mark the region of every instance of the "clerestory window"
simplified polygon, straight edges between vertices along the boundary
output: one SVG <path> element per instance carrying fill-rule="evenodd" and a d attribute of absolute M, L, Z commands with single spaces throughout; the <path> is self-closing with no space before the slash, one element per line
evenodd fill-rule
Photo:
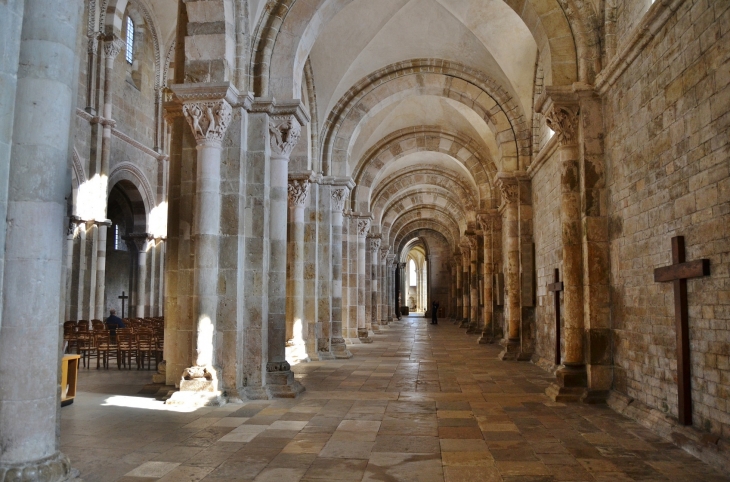
<path fill-rule="evenodd" d="M 414 261 L 410 259 L 409 266 L 409 283 L 411 287 L 413 287 L 417 286 L 417 276 L 416 265 Z"/>
<path fill-rule="evenodd" d="M 133 64 L 134 44 L 134 23 L 128 15 L 127 20 L 126 45 L 126 49 L 125 56 L 126 60 L 129 64 Z"/>

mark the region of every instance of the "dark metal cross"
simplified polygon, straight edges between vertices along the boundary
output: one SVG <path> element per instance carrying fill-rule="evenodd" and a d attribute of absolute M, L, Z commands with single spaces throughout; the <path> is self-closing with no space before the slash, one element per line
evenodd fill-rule
<path fill-rule="evenodd" d="M 710 262 L 707 258 L 685 263 L 685 245 L 683 236 L 672 237 L 672 265 L 655 269 L 654 274 L 654 282 L 674 282 L 675 322 L 677 343 L 677 372 L 678 394 L 678 419 L 681 424 L 686 426 L 692 424 L 691 380 L 690 375 L 690 347 L 688 319 L 687 279 L 701 277 L 710 275 Z"/>
<path fill-rule="evenodd" d="M 560 292 L 564 290 L 564 283 L 559 281 L 559 269 L 556 268 L 554 275 L 554 283 L 548 285 L 548 290 L 554 293 L 555 328 L 555 365 L 561 365 L 561 336 L 560 321 L 561 317 L 560 302 Z"/>
<path fill-rule="evenodd" d="M 125 295 L 125 292 L 123 291 L 122 295 L 118 297 L 118 298 L 122 300 L 122 319 L 126 318 L 125 317 L 125 300 L 129 298 L 129 296 Z"/>

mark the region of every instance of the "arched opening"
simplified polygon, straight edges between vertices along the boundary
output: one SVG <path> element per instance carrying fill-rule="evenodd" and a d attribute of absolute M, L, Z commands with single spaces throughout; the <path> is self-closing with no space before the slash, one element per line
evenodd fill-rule
<path fill-rule="evenodd" d="M 138 189 L 129 181 L 123 180 L 113 185 L 108 200 L 107 215 L 111 223 L 107 233 L 104 313 L 108 314 L 111 309 L 115 309 L 120 317 L 124 312 L 124 317 L 146 316 L 147 312 L 146 300 L 140 294 L 139 284 L 145 282 L 143 273 L 140 273 L 140 253 L 147 249 L 145 226 L 145 207 Z M 118 298 L 124 296 L 129 298 Z"/>

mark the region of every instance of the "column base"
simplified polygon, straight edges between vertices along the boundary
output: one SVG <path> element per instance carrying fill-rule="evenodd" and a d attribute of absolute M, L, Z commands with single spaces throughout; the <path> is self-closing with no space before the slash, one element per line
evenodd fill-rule
<path fill-rule="evenodd" d="M 378 322 L 372 322 L 371 325 L 371 329 L 373 333 L 379 333 L 381 328 Z"/>
<path fill-rule="evenodd" d="M 460 321 L 459 326 L 459 328 L 468 328 L 469 324 L 469 322 L 468 318 L 464 318 Z"/>
<path fill-rule="evenodd" d="M 78 476 L 78 471 L 71 468 L 71 464 L 67 456 L 61 452 L 57 452 L 53 456 L 38 460 L 18 464 L 4 465 L 0 464 L 0 482 L 31 481 L 36 482 L 59 482 L 71 480 L 76 480 Z"/>
<path fill-rule="evenodd" d="M 335 359 L 335 358 L 334 354 L 329 351 L 322 351 L 318 352 L 317 357 L 319 361 L 330 361 Z"/>
<path fill-rule="evenodd" d="M 335 359 L 349 359 L 353 357 L 352 353 L 347 349 L 346 343 L 344 339 L 340 338 L 341 339 L 333 339 L 331 346 Z"/>
<path fill-rule="evenodd" d="M 152 380 L 153 383 L 158 384 L 162 383 L 162 384 L 166 383 L 166 361 L 164 360 L 158 364 L 157 373 L 153 375 Z"/>
<path fill-rule="evenodd" d="M 264 388 L 269 399 L 288 398 L 294 398 L 305 390 L 304 386 L 294 379 L 294 375 L 291 371 L 289 363 L 285 361 L 281 362 L 271 362 L 267 364 L 266 384 Z"/>
<path fill-rule="evenodd" d="M 478 344 L 494 344 L 495 340 L 491 334 L 482 333 L 482 334 L 478 341 Z"/>
<path fill-rule="evenodd" d="M 358 329 L 358 337 L 361 343 L 371 343 L 374 341 L 370 337 L 367 329 Z"/>
<path fill-rule="evenodd" d="M 173 394 L 165 403 L 171 405 L 192 406 L 196 407 L 211 406 L 225 406 L 226 400 L 222 393 L 218 388 L 218 383 L 217 370 L 211 366 L 194 366 L 184 370 L 179 385 L 179 390 Z"/>
<path fill-rule="evenodd" d="M 519 359 L 520 349 L 519 340 L 503 339 L 498 343 L 505 349 L 499 354 L 498 359 L 504 361 L 516 361 Z"/>
<path fill-rule="evenodd" d="M 560 368 L 556 371 L 556 380 L 547 388 L 545 392 L 553 401 L 560 402 L 576 402 L 580 401 L 586 396 L 587 390 L 587 374 L 585 365 L 568 365 Z"/>
<path fill-rule="evenodd" d="M 470 324 L 467 329 L 467 334 L 475 334 L 479 333 L 479 330 L 476 322 L 474 323 L 470 323 Z"/>
<path fill-rule="evenodd" d="M 263 387 L 246 387 L 239 392 L 245 397 L 245 400 L 267 400 L 269 399 L 268 395 Z"/>

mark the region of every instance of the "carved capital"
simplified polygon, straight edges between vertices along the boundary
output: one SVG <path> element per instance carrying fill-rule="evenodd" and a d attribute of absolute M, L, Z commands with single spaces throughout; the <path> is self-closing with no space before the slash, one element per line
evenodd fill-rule
<path fill-rule="evenodd" d="M 147 242 L 152 236 L 147 233 L 141 233 L 139 234 L 132 234 L 124 238 L 130 246 L 136 248 L 139 253 L 146 251 Z"/>
<path fill-rule="evenodd" d="M 400 269 L 405 269 L 406 267 L 406 263 L 399 263 L 399 265 L 398 265 Z"/>
<path fill-rule="evenodd" d="M 344 210 L 345 202 L 349 191 L 345 188 L 336 188 L 332 190 L 331 196 L 333 203 L 333 210 L 340 212 Z"/>
<path fill-rule="evenodd" d="M 388 256 L 389 249 L 386 245 L 386 247 L 381 248 L 380 252 L 381 262 L 385 262 L 386 261 Z"/>
<path fill-rule="evenodd" d="M 512 179 L 500 179 L 498 182 L 498 187 L 499 187 L 503 203 L 507 204 L 511 204 L 516 202 L 519 194 L 518 187 L 516 180 Z"/>
<path fill-rule="evenodd" d="M 226 100 L 221 99 L 220 100 L 189 102 L 185 102 L 183 106 L 183 113 L 189 124 L 198 143 L 200 144 L 211 141 L 220 143 L 223 139 L 232 119 L 232 109 L 230 105 Z"/>
<path fill-rule="evenodd" d="M 370 227 L 371 221 L 370 219 L 359 219 L 358 222 L 358 234 L 361 236 L 366 236 L 368 231 Z"/>
<path fill-rule="evenodd" d="M 306 201 L 309 190 L 310 182 L 307 180 L 289 180 L 288 187 L 288 196 L 289 202 L 291 206 L 304 206 Z"/>
<path fill-rule="evenodd" d="M 111 38 L 107 38 L 104 42 L 103 49 L 104 47 L 104 53 L 106 58 L 115 59 L 120 52 L 124 45 L 124 41 L 118 37 L 112 36 Z"/>
<path fill-rule="evenodd" d="M 381 239 L 378 237 L 371 237 L 370 239 L 369 237 L 370 243 L 370 248 L 374 255 L 376 255 L 380 248 L 381 243 Z"/>
<path fill-rule="evenodd" d="M 284 158 L 289 159 L 290 155 L 300 138 L 301 134 L 301 126 L 294 116 L 288 115 L 284 116 L 271 116 L 269 119 L 270 144 L 273 155 Z"/>
<path fill-rule="evenodd" d="M 500 223 L 500 219 L 497 213 L 486 213 L 478 214 L 477 221 L 486 236 L 490 231 L 495 230 L 499 230 L 501 225 Z"/>
<path fill-rule="evenodd" d="M 573 145 L 577 144 L 578 118 L 578 109 L 570 106 L 552 104 L 549 109 L 545 112 L 545 116 L 548 127 L 554 131 L 560 143 L 564 145 Z"/>

